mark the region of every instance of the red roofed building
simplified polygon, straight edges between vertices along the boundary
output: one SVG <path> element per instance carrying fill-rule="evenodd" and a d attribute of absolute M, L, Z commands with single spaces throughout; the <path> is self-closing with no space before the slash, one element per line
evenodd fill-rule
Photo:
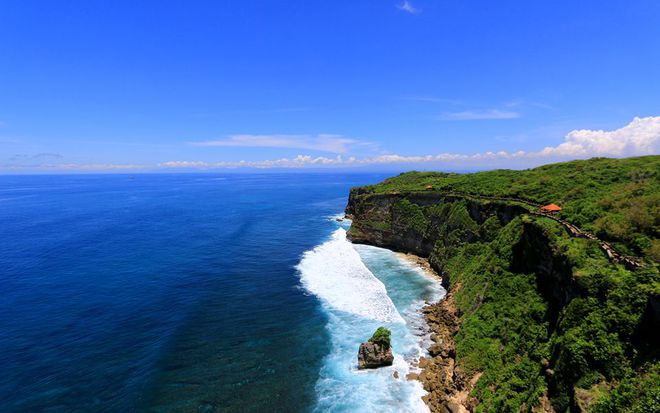
<path fill-rule="evenodd" d="M 552 212 L 550 213 L 561 211 L 561 207 L 555 204 L 551 204 L 541 207 L 541 210 L 544 212 Z"/>

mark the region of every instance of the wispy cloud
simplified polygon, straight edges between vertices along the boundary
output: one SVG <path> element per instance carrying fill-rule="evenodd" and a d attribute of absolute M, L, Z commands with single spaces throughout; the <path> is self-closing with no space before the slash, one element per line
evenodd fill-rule
<path fill-rule="evenodd" d="M 443 153 L 432 155 L 411 156 L 392 154 L 362 158 L 337 156 L 333 158 L 325 157 L 314 157 L 307 155 L 299 155 L 293 158 L 282 158 L 274 160 L 208 163 L 196 161 L 173 161 L 160 164 L 163 168 L 200 168 L 204 169 L 249 167 L 254 168 L 284 168 L 323 167 L 345 167 L 371 165 L 432 163 L 459 166 L 498 165 L 510 167 L 513 161 L 526 165 L 531 165 L 558 160 L 581 159 L 597 156 L 621 157 L 660 154 L 660 117 L 634 118 L 628 125 L 612 131 L 594 130 L 571 130 L 559 145 L 532 152 L 518 151 L 491 151 L 471 154 Z"/>
<path fill-rule="evenodd" d="M 13 137 L 7 136 L 0 136 L 0 144 L 4 144 L 8 145 L 17 144 L 22 142 L 21 140 Z"/>
<path fill-rule="evenodd" d="M 526 99 L 519 98 L 519 99 L 512 100 L 504 103 L 502 106 L 507 108 L 528 107 L 532 107 L 536 108 L 549 110 L 556 111 L 559 109 L 558 108 L 549 104 L 543 102 L 533 101 Z"/>
<path fill-rule="evenodd" d="M 305 112 L 313 109 L 309 107 L 283 107 L 281 108 L 274 108 L 252 109 L 239 109 L 222 111 L 211 113 L 196 113 L 189 115 L 196 118 L 213 118 L 225 115 L 249 115 L 272 114 L 286 113 Z"/>
<path fill-rule="evenodd" d="M 403 100 L 419 102 L 436 103 L 444 103 L 454 105 L 460 105 L 463 103 L 460 101 L 455 99 L 443 98 L 431 96 L 407 96 L 400 98 Z"/>
<path fill-rule="evenodd" d="M 655 117 L 634 118 L 630 123 L 618 129 L 608 131 L 583 129 L 569 131 L 560 144 L 529 152 L 521 151 L 492 151 L 469 154 L 449 153 L 441 153 L 433 155 L 407 155 L 391 154 L 366 157 L 347 157 L 340 154 L 333 157 L 301 155 L 290 158 L 250 161 L 224 161 L 212 162 L 188 160 L 174 160 L 154 165 L 120 164 L 66 164 L 0 165 L 0 169 L 9 170 L 38 170 L 67 172 L 149 170 L 164 170 L 179 169 L 200 170 L 238 168 L 311 168 L 355 167 L 373 165 L 406 164 L 426 164 L 430 167 L 452 166 L 457 167 L 476 167 L 483 166 L 496 167 L 531 166 L 554 161 L 573 159 L 583 159 L 596 156 L 622 157 L 660 154 L 660 116 Z"/>
<path fill-rule="evenodd" d="M 490 120 L 511 119 L 518 118 L 521 116 L 519 112 L 510 110 L 492 109 L 484 109 L 480 110 L 469 110 L 457 112 L 445 112 L 439 117 L 444 120 L 455 120 L 459 121 L 472 120 Z"/>
<path fill-rule="evenodd" d="M 224 139 L 195 142 L 191 142 L 192 145 L 199 146 L 245 147 L 259 147 L 299 149 L 314 150 L 332 153 L 347 153 L 352 146 L 362 146 L 369 145 L 369 143 L 347 138 L 341 135 L 330 134 L 306 135 L 283 135 L 279 134 L 267 135 L 260 135 L 242 134 L 240 135 L 232 135 Z"/>
<path fill-rule="evenodd" d="M 16 154 L 10 157 L 9 160 L 11 162 L 23 162 L 27 160 L 32 160 L 52 158 L 55 159 L 63 158 L 63 155 L 56 153 L 38 153 L 33 155 L 23 154 Z"/>
<path fill-rule="evenodd" d="M 396 7 L 400 10 L 404 11 L 411 14 L 417 14 L 421 12 L 421 9 L 419 9 L 412 5 L 412 3 L 407 0 L 404 0 L 403 3 L 397 5 Z"/>
<path fill-rule="evenodd" d="M 113 171 L 144 170 L 153 169 L 153 166 L 136 164 L 123 164 L 101 163 L 62 163 L 58 164 L 12 164 L 4 165 L 0 164 L 0 170 L 19 171 L 42 171 L 65 172 L 94 172 Z"/>

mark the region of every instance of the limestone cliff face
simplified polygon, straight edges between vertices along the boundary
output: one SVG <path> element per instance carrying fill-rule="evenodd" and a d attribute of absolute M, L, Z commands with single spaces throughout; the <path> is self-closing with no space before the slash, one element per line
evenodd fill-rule
<path fill-rule="evenodd" d="M 487 225 L 483 225 L 489 220 L 498 227 L 505 225 L 517 216 L 526 212 L 523 207 L 499 202 L 482 202 L 439 192 L 425 192 L 381 194 L 370 194 L 358 187 L 351 190 L 347 207 L 345 213 L 354 220 L 347 237 L 354 243 L 363 243 L 387 248 L 397 251 L 413 253 L 423 257 L 429 257 L 437 242 L 441 241 L 449 246 L 453 243 L 476 240 L 489 237 Z M 443 283 L 446 288 L 449 284 L 449 274 L 444 274 L 441 260 L 433 259 L 429 261 L 434 270 L 443 275 Z M 424 208 L 437 207 L 437 213 L 429 214 Z M 425 223 L 415 222 L 415 216 L 420 214 L 419 220 Z M 456 205 L 460 203 L 460 210 L 451 209 Z M 468 216 L 460 215 L 464 211 Z"/>

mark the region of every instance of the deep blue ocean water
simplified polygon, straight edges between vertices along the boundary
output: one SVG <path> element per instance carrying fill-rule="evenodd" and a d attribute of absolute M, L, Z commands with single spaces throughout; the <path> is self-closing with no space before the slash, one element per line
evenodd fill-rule
<path fill-rule="evenodd" d="M 418 410 L 419 388 L 409 382 L 393 382 L 391 369 L 365 374 L 354 370 L 356 345 L 383 323 L 393 328 L 397 358 L 393 369 L 407 371 L 406 360 L 420 354 L 419 339 L 425 333 L 414 310 L 425 299 L 436 299 L 440 288 L 387 251 L 369 247 L 353 247 L 345 240 L 344 229 L 331 217 L 344 211 L 349 187 L 380 181 L 383 175 L 293 174 L 232 174 L 13 176 L 0 177 L 0 373 L 0 412 L 131 412 L 367 411 L 387 401 L 395 411 Z M 350 399 L 355 390 L 386 386 L 370 400 Z M 361 290 L 344 290 L 347 285 L 359 286 Z"/>

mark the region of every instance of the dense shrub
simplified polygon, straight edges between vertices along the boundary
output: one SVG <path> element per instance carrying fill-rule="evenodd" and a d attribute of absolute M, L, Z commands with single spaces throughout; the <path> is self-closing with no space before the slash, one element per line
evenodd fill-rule
<path fill-rule="evenodd" d="M 494 196 L 519 197 L 543 203 L 555 203 L 562 206 L 561 216 L 586 230 L 591 231 L 612 242 L 625 253 L 641 256 L 659 263 L 660 253 L 657 241 L 660 234 L 660 155 L 623 159 L 598 158 L 547 165 L 523 171 L 499 170 L 465 174 L 427 172 L 409 172 L 386 180 L 379 184 L 365 187 L 366 193 L 384 193 L 414 191 L 426 191 L 426 185 L 432 185 L 435 191 L 454 192 Z"/>
<path fill-rule="evenodd" d="M 391 343 L 391 331 L 386 328 L 381 326 L 377 329 L 369 340 L 369 342 L 382 345 L 386 347 L 389 347 Z"/>

